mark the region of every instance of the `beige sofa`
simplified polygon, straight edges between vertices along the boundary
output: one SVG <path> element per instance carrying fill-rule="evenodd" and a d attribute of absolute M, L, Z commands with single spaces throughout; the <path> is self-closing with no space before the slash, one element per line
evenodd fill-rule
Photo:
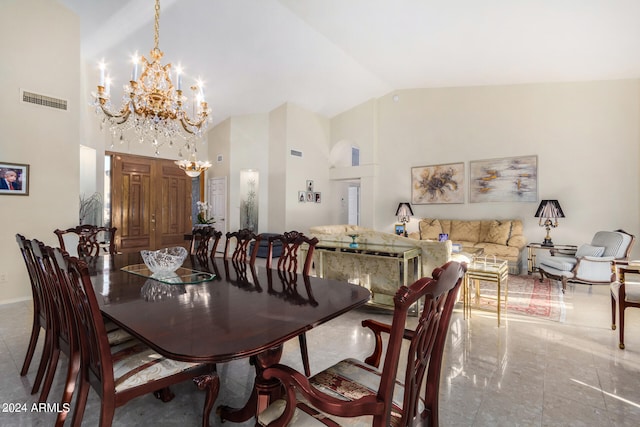
<path fill-rule="evenodd" d="M 520 254 L 526 244 L 526 240 L 523 234 L 523 228 L 522 221 L 513 219 L 489 220 L 463 220 L 441 219 L 429 219 L 425 218 L 419 221 L 419 231 L 411 233 L 408 237 L 422 241 L 429 241 L 438 240 L 440 234 L 445 232 L 454 244 L 460 244 L 463 248 L 482 248 L 484 254 L 508 261 L 510 274 L 520 274 Z"/>

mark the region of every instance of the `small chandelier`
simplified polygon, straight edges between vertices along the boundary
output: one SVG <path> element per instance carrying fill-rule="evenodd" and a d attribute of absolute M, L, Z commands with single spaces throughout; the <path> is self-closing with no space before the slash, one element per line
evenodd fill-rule
<path fill-rule="evenodd" d="M 193 178 L 198 176 L 212 166 L 209 161 L 198 161 L 196 158 L 195 152 L 192 152 L 190 158 L 177 161 L 173 162 L 181 169 L 185 171 L 188 176 Z"/>
<path fill-rule="evenodd" d="M 175 73 L 176 86 L 174 87 L 171 77 L 171 64 L 163 65 L 159 62 L 164 53 L 158 48 L 159 40 L 159 25 L 160 7 L 159 0 L 155 0 L 155 8 L 154 47 L 150 52 L 151 63 L 143 56 L 139 59 L 136 53 L 133 58 L 133 68 L 131 80 L 124 88 L 123 102 L 119 110 L 114 110 L 111 104 L 110 93 L 110 78 L 105 76 L 106 67 L 102 61 L 100 65 L 100 76 L 97 93 L 93 93 L 97 113 L 103 115 L 103 123 L 108 123 L 114 139 L 119 134 L 120 143 L 124 142 L 123 133 L 129 129 L 134 129 L 141 143 L 148 141 L 154 146 L 156 155 L 158 155 L 160 146 L 168 140 L 171 147 L 177 138 L 184 138 L 184 145 L 180 148 L 179 157 L 183 156 L 182 149 L 185 148 L 195 159 L 195 140 L 201 137 L 208 125 L 210 111 L 204 97 L 203 86 L 200 81 L 190 87 L 193 94 L 189 102 L 192 112 L 191 116 L 187 115 L 188 106 L 187 97 L 183 95 L 182 84 L 182 69 L 178 66 Z M 138 74 L 140 62 L 142 66 L 142 72 Z"/>

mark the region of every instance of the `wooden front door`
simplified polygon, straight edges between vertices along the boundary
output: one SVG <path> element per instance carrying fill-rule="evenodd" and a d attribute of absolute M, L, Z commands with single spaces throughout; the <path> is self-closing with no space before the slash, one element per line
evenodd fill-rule
<path fill-rule="evenodd" d="M 118 250 L 125 253 L 148 249 L 152 250 L 172 246 L 186 246 L 183 235 L 191 233 L 191 179 L 170 160 L 113 154 L 112 159 L 112 194 L 111 199 L 112 225 L 117 227 L 116 242 Z"/>

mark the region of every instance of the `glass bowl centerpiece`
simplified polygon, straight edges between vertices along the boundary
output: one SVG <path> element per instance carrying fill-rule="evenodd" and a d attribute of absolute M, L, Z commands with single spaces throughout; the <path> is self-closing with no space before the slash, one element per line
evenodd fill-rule
<path fill-rule="evenodd" d="M 141 255 L 145 264 L 153 274 L 175 272 L 182 265 L 188 254 L 187 250 L 183 247 L 178 246 L 176 247 L 170 247 L 154 251 L 144 250 L 141 251 Z"/>

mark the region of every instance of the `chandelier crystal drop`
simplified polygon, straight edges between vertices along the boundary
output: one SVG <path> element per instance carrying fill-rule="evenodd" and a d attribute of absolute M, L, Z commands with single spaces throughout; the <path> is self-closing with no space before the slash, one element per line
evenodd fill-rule
<path fill-rule="evenodd" d="M 206 129 L 210 120 L 210 110 L 204 98 L 203 84 L 200 80 L 190 86 L 191 94 L 190 98 L 183 94 L 183 73 L 181 67 L 177 66 L 174 74 L 176 85 L 172 81 L 171 64 L 163 65 L 159 62 L 164 54 L 159 48 L 159 25 L 160 7 L 159 0 L 155 0 L 155 8 L 154 47 L 150 52 L 150 60 L 136 55 L 132 58 L 133 68 L 130 83 L 125 85 L 121 106 L 117 109 L 111 104 L 110 83 L 104 62 L 99 63 L 100 75 L 96 93 L 92 93 L 97 114 L 103 116 L 101 128 L 108 127 L 112 135 L 112 139 L 123 143 L 125 139 L 122 135 L 131 130 L 135 131 L 139 143 L 150 143 L 155 149 L 155 154 L 159 155 L 159 148 L 166 143 L 172 146 L 178 141 L 182 140 L 185 147 L 189 146 L 190 158 L 195 159 L 195 141 L 201 138 Z"/>

